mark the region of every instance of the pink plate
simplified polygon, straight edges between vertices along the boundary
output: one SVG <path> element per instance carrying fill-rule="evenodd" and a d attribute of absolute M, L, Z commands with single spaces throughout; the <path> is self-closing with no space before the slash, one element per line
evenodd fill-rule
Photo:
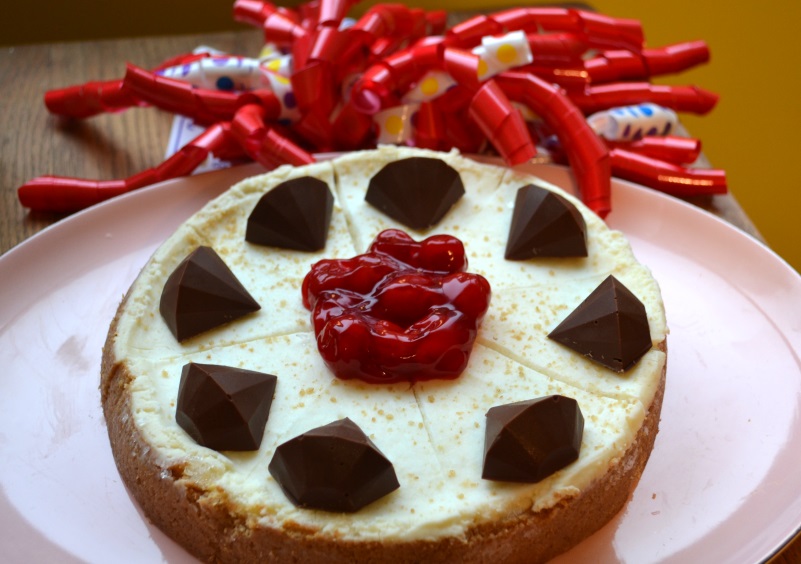
<path fill-rule="evenodd" d="M 644 476 L 626 508 L 601 531 L 556 561 L 561 562 L 755 562 L 767 559 L 801 528 L 801 359 L 801 277 L 769 249 L 721 220 L 680 201 L 625 182 L 613 182 L 614 210 L 608 222 L 628 235 L 640 260 L 651 267 L 662 287 L 670 326 L 668 381 L 660 432 Z M 207 201 L 239 179 L 260 171 L 255 164 L 170 181 L 124 196 L 75 215 L 47 229 L 0 257 L 0 553 L 4 562 L 115 562 L 194 562 L 188 554 L 147 523 L 121 483 L 111 455 L 99 401 L 98 378 L 101 351 L 107 328 L 121 297 L 156 246 Z M 535 165 L 531 172 L 569 189 L 573 185 L 568 170 L 559 167 Z"/>

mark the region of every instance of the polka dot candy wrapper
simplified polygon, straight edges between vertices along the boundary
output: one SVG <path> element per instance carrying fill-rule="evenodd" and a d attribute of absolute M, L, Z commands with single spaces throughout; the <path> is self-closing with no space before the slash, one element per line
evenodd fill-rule
<path fill-rule="evenodd" d="M 727 189 L 724 171 L 698 171 L 688 159 L 697 153 L 698 141 L 679 142 L 673 135 L 674 125 L 653 126 L 646 114 L 625 116 L 628 135 L 609 135 L 609 120 L 629 108 L 656 108 L 661 117 L 687 112 L 703 114 L 715 107 L 717 95 L 695 86 L 666 86 L 649 83 L 652 76 L 681 72 L 709 60 L 708 48 L 702 40 L 648 48 L 639 22 L 571 8 L 547 7 L 514 8 L 475 16 L 447 28 L 447 13 L 379 3 L 354 16 L 356 1 L 321 0 L 287 8 L 258 0 L 235 0 L 233 19 L 263 30 L 264 48 L 257 54 L 227 54 L 208 49 L 177 56 L 150 70 L 130 65 L 121 79 L 91 82 L 46 92 L 44 102 L 51 113 L 76 120 L 146 104 L 187 117 L 204 130 L 163 163 L 124 180 L 98 181 L 51 176 L 37 177 L 18 189 L 19 201 L 29 209 L 71 212 L 157 181 L 189 174 L 208 156 L 254 159 L 266 167 L 313 162 L 315 153 L 367 149 L 383 143 L 496 154 L 512 166 L 543 153 L 572 167 L 583 201 L 602 218 L 611 210 L 610 186 L 612 174 L 679 195 L 722 193 Z M 666 186 L 666 174 L 675 180 Z"/>

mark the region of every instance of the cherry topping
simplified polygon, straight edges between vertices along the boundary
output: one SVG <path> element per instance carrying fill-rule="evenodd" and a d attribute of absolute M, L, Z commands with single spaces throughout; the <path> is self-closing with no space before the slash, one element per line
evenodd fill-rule
<path fill-rule="evenodd" d="M 417 243 L 403 231 L 391 229 L 380 233 L 365 254 L 348 259 L 321 260 L 314 265 L 303 281 L 303 304 L 312 311 L 312 320 L 321 356 L 337 377 L 344 379 L 356 378 L 373 383 L 457 378 L 466 367 L 479 326 L 489 305 L 491 291 L 488 281 L 480 275 L 465 272 L 467 261 L 462 242 L 450 235 L 435 235 Z"/>

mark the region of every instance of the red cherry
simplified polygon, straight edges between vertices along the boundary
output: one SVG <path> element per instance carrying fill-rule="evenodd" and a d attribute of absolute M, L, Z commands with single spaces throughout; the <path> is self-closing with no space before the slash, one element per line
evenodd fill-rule
<path fill-rule="evenodd" d="M 430 272 L 443 273 L 452 273 L 465 271 L 467 267 L 467 261 L 462 242 L 457 238 L 447 235 L 434 235 L 419 243 L 415 241 L 405 232 L 395 229 L 388 229 L 379 234 L 370 247 L 369 252 L 392 256 L 410 266 Z"/>
<path fill-rule="evenodd" d="M 418 243 L 401 230 L 388 230 L 379 234 L 367 253 L 350 259 L 324 260 L 314 265 L 303 281 L 303 302 L 312 312 L 312 320 L 321 356 L 336 376 L 345 379 L 356 378 L 375 383 L 457 378 L 466 367 L 479 325 L 489 305 L 491 291 L 488 282 L 479 275 L 463 272 L 467 263 L 462 242 L 450 235 L 436 235 Z"/>

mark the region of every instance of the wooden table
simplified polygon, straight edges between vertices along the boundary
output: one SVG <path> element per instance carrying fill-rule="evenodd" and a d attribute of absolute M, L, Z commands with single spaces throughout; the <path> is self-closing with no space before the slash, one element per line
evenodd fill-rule
<path fill-rule="evenodd" d="M 96 179 L 124 178 L 161 162 L 168 139 L 172 116 L 151 108 L 140 108 L 112 115 L 102 115 L 83 122 L 64 122 L 48 115 L 42 100 L 45 91 L 91 80 L 103 80 L 123 77 L 126 61 L 148 69 L 177 54 L 188 52 L 198 45 L 208 45 L 228 52 L 249 55 L 258 54 L 261 34 L 255 30 L 201 35 L 166 36 L 157 38 L 50 44 L 0 48 L 0 254 L 64 217 L 60 214 L 30 213 L 19 205 L 15 190 L 25 182 L 39 175 L 50 174 Z M 733 197 L 727 195 L 700 199 L 693 202 L 758 238 L 759 233 Z M 769 562 L 776 564 L 801 563 L 801 539 L 797 539 Z"/>

